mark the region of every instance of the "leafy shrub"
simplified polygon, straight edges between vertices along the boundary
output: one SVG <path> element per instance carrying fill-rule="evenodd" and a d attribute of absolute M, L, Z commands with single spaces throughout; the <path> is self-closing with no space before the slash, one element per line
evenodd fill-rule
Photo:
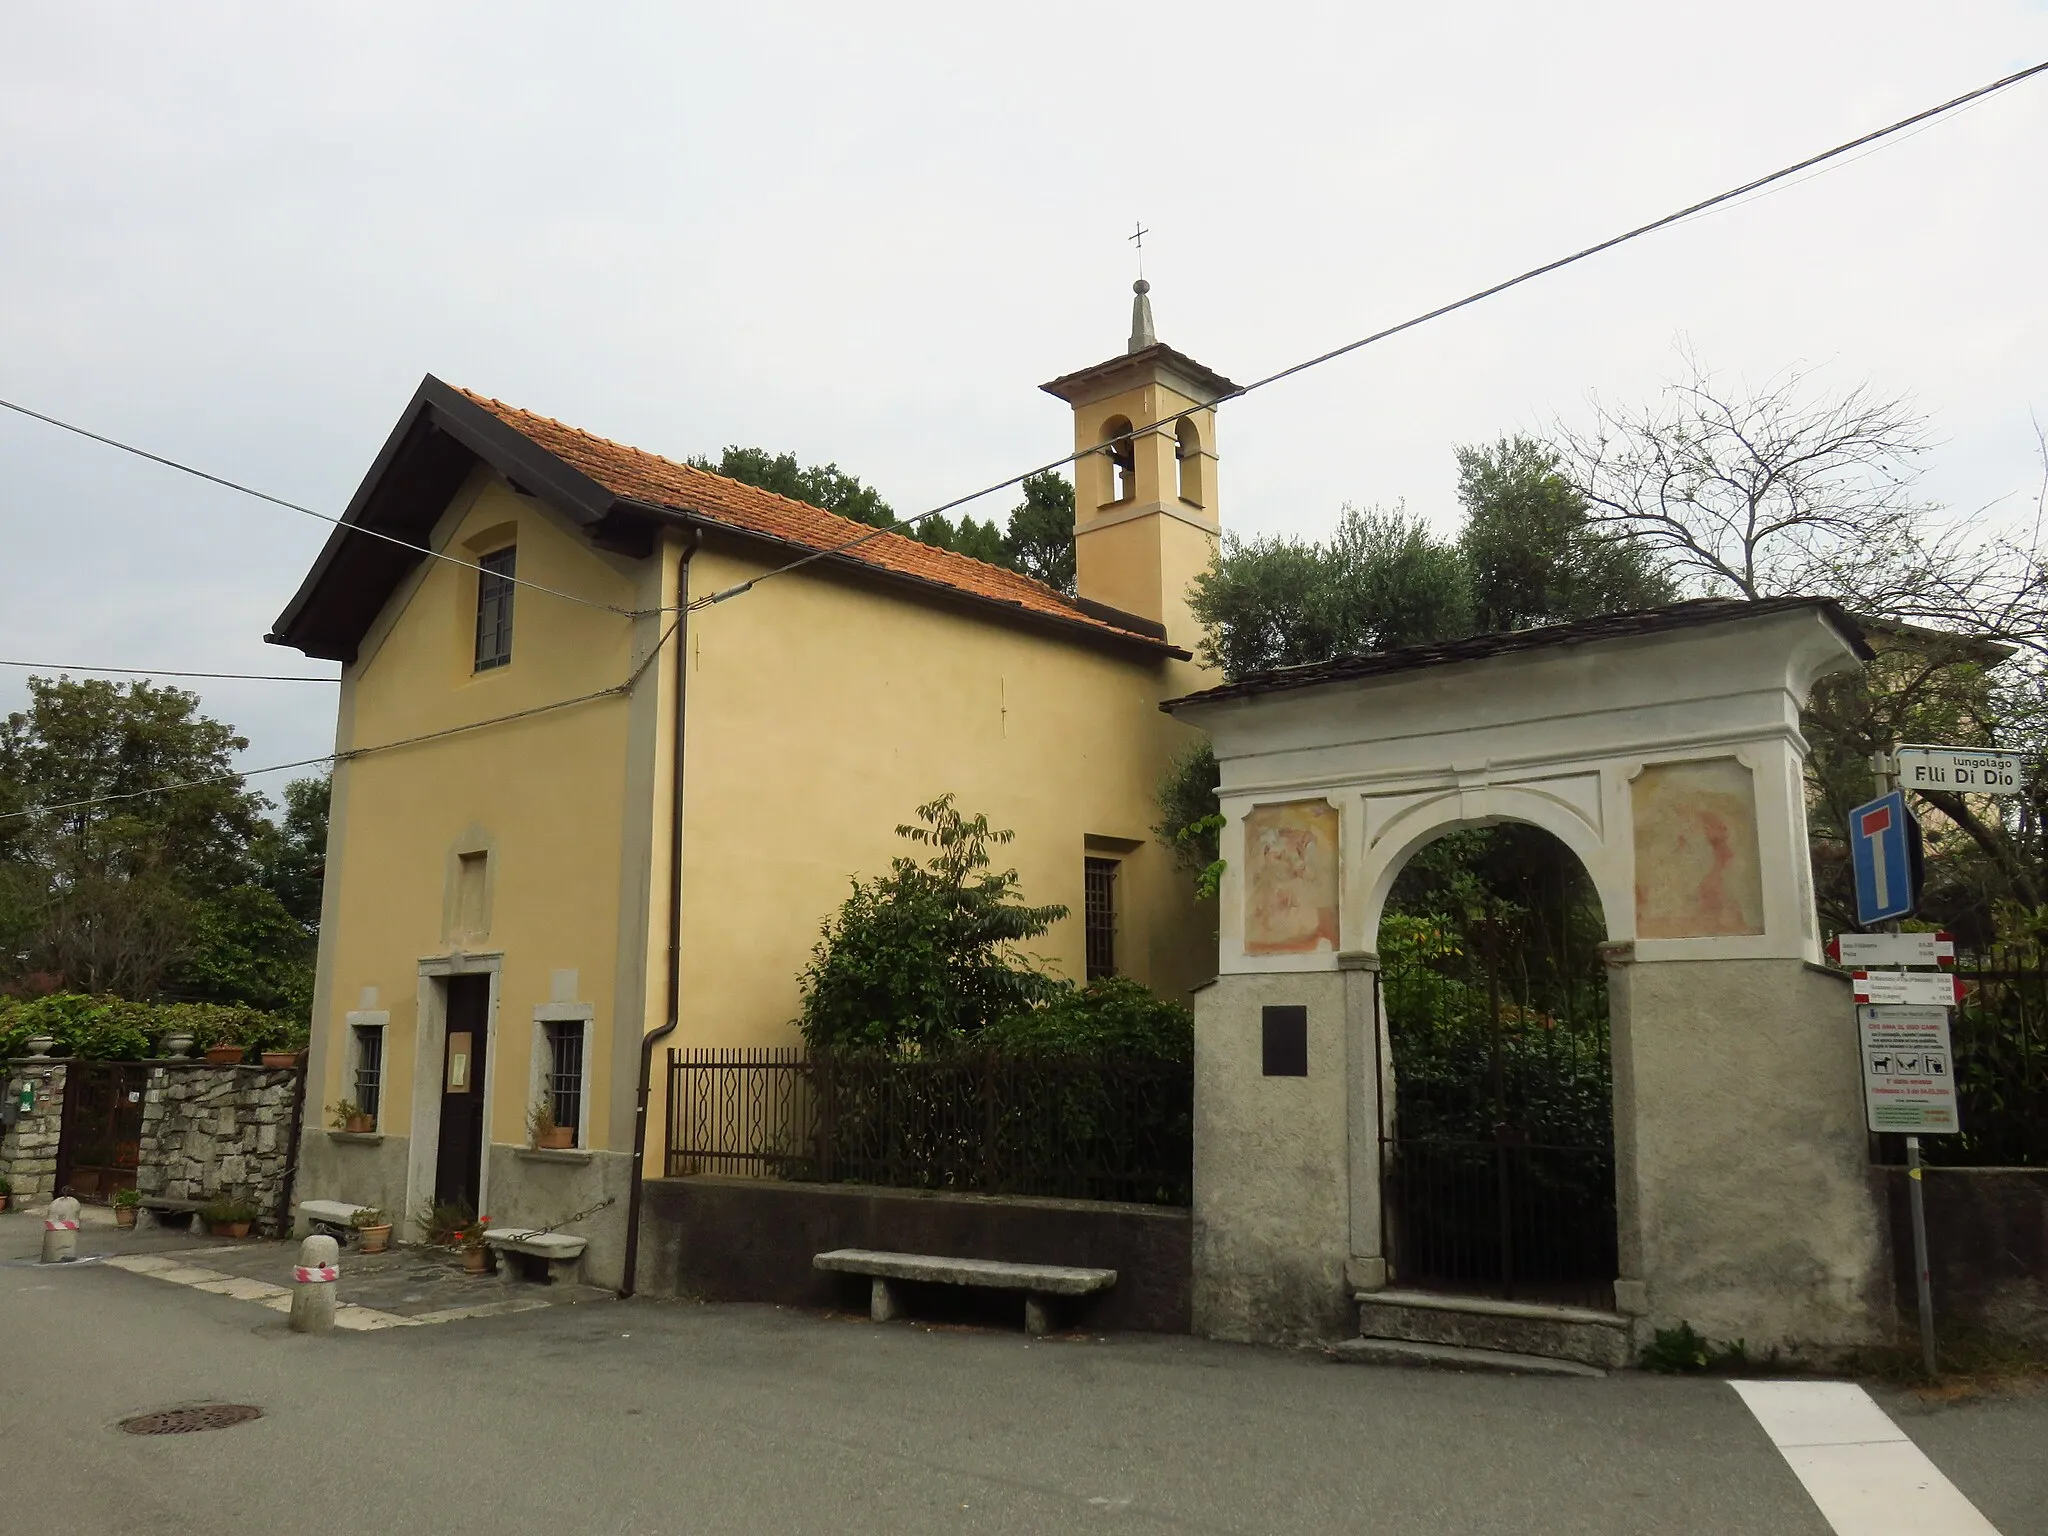
<path fill-rule="evenodd" d="M 1062 905 L 1023 905 L 1015 870 L 994 871 L 988 848 L 1012 841 L 1014 833 L 990 828 L 986 815 L 964 816 L 949 793 L 916 808 L 920 825 L 898 826 L 898 835 L 934 850 L 929 860 L 895 859 L 887 876 L 854 882 L 851 895 L 827 923 L 801 978 L 803 1001 L 797 1024 L 812 1050 L 889 1048 L 940 1042 L 978 1033 L 992 1022 L 1055 999 L 1063 985 L 1015 947 L 1044 933 L 1068 912 Z"/>
<path fill-rule="evenodd" d="M 1018 1054 L 1081 1055 L 1183 1062 L 1192 1061 L 1193 1019 L 1189 1008 L 1158 996 L 1130 977 L 1096 979 L 1084 988 L 1066 988 L 1040 1008 L 1006 1017 L 984 1031 L 979 1041 L 997 1049 Z"/>
<path fill-rule="evenodd" d="M 164 1039 L 178 1033 L 190 1034 L 199 1048 L 219 1044 L 241 1045 L 250 1053 L 303 1049 L 310 1033 L 306 1022 L 244 1006 L 195 1003 L 155 1004 L 80 994 L 55 994 L 31 1000 L 0 999 L 0 1059 L 25 1055 L 27 1040 L 43 1034 L 55 1039 L 55 1054 L 98 1060 L 140 1060 L 161 1053 Z"/>
<path fill-rule="evenodd" d="M 1676 1327 L 1656 1330 L 1650 1345 L 1644 1349 L 1640 1363 L 1645 1369 L 1664 1374 L 1691 1374 L 1738 1371 L 1752 1365 L 1744 1340 L 1718 1343 L 1701 1336 L 1687 1321 L 1681 1321 Z"/>

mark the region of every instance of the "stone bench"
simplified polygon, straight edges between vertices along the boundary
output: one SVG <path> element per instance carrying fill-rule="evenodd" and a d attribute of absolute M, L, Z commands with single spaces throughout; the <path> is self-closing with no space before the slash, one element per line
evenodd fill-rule
<path fill-rule="evenodd" d="M 486 1231 L 484 1240 L 488 1248 L 508 1258 L 521 1278 L 550 1284 L 562 1273 L 574 1278 L 588 1242 L 584 1237 L 544 1231 L 520 1229 Z"/>
<path fill-rule="evenodd" d="M 353 1232 L 355 1214 L 372 1208 L 344 1201 L 326 1200 L 307 1200 L 296 1203 L 294 1210 L 313 1230 L 328 1230 L 333 1235 L 345 1235 Z"/>
<path fill-rule="evenodd" d="M 891 1282 L 904 1281 L 1023 1291 L 1026 1333 L 1042 1337 L 1049 1329 L 1047 1298 L 1084 1295 L 1109 1288 L 1118 1279 L 1116 1270 L 1034 1264 L 842 1248 L 814 1256 L 815 1269 L 871 1277 L 871 1319 L 879 1323 L 900 1315 L 899 1295 Z"/>

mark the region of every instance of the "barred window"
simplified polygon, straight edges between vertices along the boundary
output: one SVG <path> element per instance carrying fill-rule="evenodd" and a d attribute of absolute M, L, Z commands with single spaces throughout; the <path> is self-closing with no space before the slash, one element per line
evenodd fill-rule
<path fill-rule="evenodd" d="M 1090 857 L 1085 860 L 1084 885 L 1084 916 L 1086 979 L 1090 981 L 1117 974 L 1116 947 L 1116 883 L 1118 860 Z"/>
<path fill-rule="evenodd" d="M 353 1030 L 355 1046 L 354 1102 L 363 1113 L 374 1120 L 378 1116 L 381 1086 L 384 1028 L 380 1025 L 356 1025 Z"/>
<path fill-rule="evenodd" d="M 554 1124 L 572 1132 L 572 1145 L 580 1145 L 585 1043 L 585 1027 L 582 1021 L 548 1022 L 545 1026 L 548 1049 L 547 1068 L 547 1094 L 551 1102 Z"/>
<path fill-rule="evenodd" d="M 475 670 L 480 671 L 508 665 L 511 657 L 516 546 L 509 546 L 482 556 L 479 560 L 475 661 Z"/>

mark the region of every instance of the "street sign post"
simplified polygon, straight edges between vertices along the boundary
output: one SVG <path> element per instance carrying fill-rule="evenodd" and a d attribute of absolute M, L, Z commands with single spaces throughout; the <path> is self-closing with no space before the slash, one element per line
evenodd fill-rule
<path fill-rule="evenodd" d="M 1902 791 L 1897 789 L 1853 809 L 1847 816 L 1858 922 L 1867 926 L 1909 915 L 1914 910 L 1916 895 L 1912 868 L 1910 818 Z"/>
<path fill-rule="evenodd" d="M 2019 793 L 2024 786 L 2021 754 L 2017 752 L 1922 745 L 1900 745 L 1895 751 L 1899 784 L 1902 788 L 1939 792 L 2011 795 Z"/>
<path fill-rule="evenodd" d="M 1864 1005 L 1857 1008 L 1868 1129 L 1874 1132 L 1903 1132 L 1909 1135 L 1954 1134 L 1960 1130 L 1951 1054 L 1948 1011 L 1945 1007 Z"/>

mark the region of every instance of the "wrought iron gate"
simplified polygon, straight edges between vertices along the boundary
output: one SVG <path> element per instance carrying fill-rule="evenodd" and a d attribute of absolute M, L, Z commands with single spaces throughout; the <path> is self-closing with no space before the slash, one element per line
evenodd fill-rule
<path fill-rule="evenodd" d="M 1617 1261 L 1614 1150 L 1604 966 L 1591 942 L 1578 945 L 1567 921 L 1559 942 L 1535 964 L 1513 951 L 1497 920 L 1485 919 L 1429 955 L 1418 1000 L 1397 996 L 1388 1016 L 1394 1053 L 1394 1115 L 1382 1128 L 1383 1236 L 1394 1283 L 1406 1287 L 1611 1308 Z M 1404 991 L 1412 975 L 1383 980 L 1381 998 Z"/>
<path fill-rule="evenodd" d="M 148 1069 L 139 1063 L 74 1061 L 68 1063 L 58 1156 L 57 1189 L 87 1201 L 106 1203 L 117 1190 L 134 1188 L 139 1157 L 144 1095 Z"/>

